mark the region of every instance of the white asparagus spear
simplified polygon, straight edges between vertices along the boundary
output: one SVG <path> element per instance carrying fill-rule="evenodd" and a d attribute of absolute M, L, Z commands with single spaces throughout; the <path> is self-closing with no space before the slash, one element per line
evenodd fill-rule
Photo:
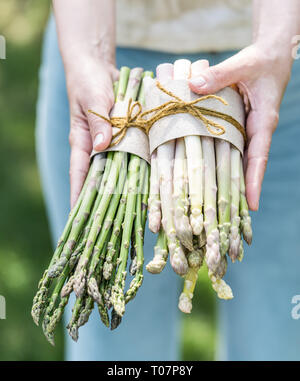
<path fill-rule="evenodd" d="M 193 250 L 193 234 L 192 229 L 189 222 L 189 218 L 187 213 L 189 208 L 188 193 L 187 194 L 188 187 L 186 183 L 187 179 L 186 168 L 186 157 L 184 139 L 180 138 L 176 140 L 175 156 L 174 167 L 174 181 L 173 185 L 174 205 L 174 220 L 175 224 L 176 234 L 182 244 L 189 250 Z"/>
<path fill-rule="evenodd" d="M 219 244 L 219 232 L 217 222 L 217 206 L 216 193 L 217 189 L 216 184 L 216 177 L 215 160 L 214 139 L 209 137 L 202 137 L 202 143 L 204 159 L 205 183 L 204 206 L 204 210 L 205 220 L 204 224 L 207 238 L 206 251 L 206 262 L 209 270 L 208 274 L 212 283 L 212 286 L 220 299 L 233 299 L 233 294 L 229 285 L 221 278 L 225 275 L 227 267 L 227 260 L 225 256 L 221 256 Z"/>
<path fill-rule="evenodd" d="M 186 136 L 184 139 L 186 149 L 187 163 L 189 187 L 190 207 L 191 205 L 190 223 L 192 228 L 193 234 L 198 235 L 200 234 L 203 228 L 202 202 L 203 198 L 202 193 L 202 153 L 200 137 L 198 136 Z M 191 62 L 185 59 L 181 59 L 174 62 L 174 79 L 188 79 L 191 74 Z"/>
<path fill-rule="evenodd" d="M 157 150 L 157 154 L 160 165 L 159 164 L 160 182 L 160 191 L 162 214 L 162 224 L 167 237 L 169 251 L 171 264 L 175 272 L 180 275 L 184 275 L 186 273 L 188 265 L 183 249 L 180 244 L 176 234 L 173 218 L 172 188 L 173 179 L 172 174 L 173 170 L 174 150 L 174 141 L 173 141 L 160 145 Z"/>
<path fill-rule="evenodd" d="M 151 167 L 150 184 L 150 188 L 148 204 L 149 212 L 148 211 L 149 227 L 150 231 L 154 233 L 158 233 L 161 223 L 161 205 L 159 193 L 159 177 L 157 163 L 157 155 L 155 150 L 151 156 Z"/>
<path fill-rule="evenodd" d="M 219 247 L 219 233 L 217 223 L 216 195 L 217 189 L 216 182 L 215 159 L 214 140 L 210 137 L 202 137 L 202 145 L 204 161 L 204 224 L 207 238 L 206 251 L 206 262 L 209 269 L 214 273 L 217 269 L 221 259 Z"/>
<path fill-rule="evenodd" d="M 156 244 L 154 248 L 154 256 L 153 258 L 146 266 L 147 271 L 153 274 L 157 274 L 161 272 L 164 268 L 166 264 L 168 256 L 167 238 L 163 228 L 161 228 L 158 234 L 157 240 Z"/>
<path fill-rule="evenodd" d="M 159 174 L 162 217 L 162 224 L 167 237 L 168 246 L 170 254 L 170 262 L 175 272 L 180 275 L 184 275 L 187 272 L 188 266 L 184 251 L 176 235 L 173 217 L 173 204 L 172 200 L 173 188 L 173 167 L 175 147 L 175 141 L 173 140 L 160 145 L 157 149 L 157 157 Z M 173 65 L 171 70 L 170 64 L 162 64 L 157 67 L 157 79 L 163 84 L 173 76 Z"/>
<path fill-rule="evenodd" d="M 186 147 L 188 174 L 189 184 L 190 204 L 191 208 L 190 221 L 194 236 L 195 235 L 200 235 L 203 229 L 203 214 L 202 210 L 203 206 L 203 159 L 201 141 L 201 136 L 187 136 L 184 138 Z M 191 75 L 194 77 L 200 75 L 203 70 L 210 66 L 208 60 L 198 60 L 191 65 Z"/>
<path fill-rule="evenodd" d="M 215 139 L 216 157 L 217 169 L 217 176 L 218 190 L 217 194 L 218 200 L 217 202 L 218 206 L 218 219 L 220 235 L 220 247 L 221 255 L 225 256 L 229 249 L 229 242 L 230 220 L 230 199 L 231 177 L 231 158 L 230 143 L 222 139 Z"/>
<path fill-rule="evenodd" d="M 251 218 L 249 212 L 245 191 L 246 191 L 245 187 L 244 172 L 242 160 L 240 160 L 240 210 L 241 224 L 241 228 L 243 235 L 244 238 L 248 245 L 250 245 L 252 241 L 252 237 Z"/>
<path fill-rule="evenodd" d="M 202 211 L 203 203 L 203 197 L 202 180 L 203 172 L 202 155 L 201 138 L 198 136 L 187 136 L 184 138 L 185 142 L 187 159 L 187 165 L 189 186 L 190 208 L 190 222 L 194 235 L 200 235 L 203 229 L 203 215 Z"/>
<path fill-rule="evenodd" d="M 233 294 L 231 289 L 230 287 L 224 280 L 217 277 L 210 272 L 209 271 L 209 276 L 211 280 L 213 289 L 214 289 L 220 299 L 228 300 L 233 298 Z M 222 259 L 223 262 L 224 258 L 224 256 Z"/>
<path fill-rule="evenodd" d="M 230 244 L 229 249 L 229 255 L 233 263 L 238 257 L 240 252 L 240 218 L 239 214 L 240 192 L 240 166 L 241 156 L 239 151 L 235 147 L 231 145 L 231 225 L 229 239 Z"/>
<path fill-rule="evenodd" d="M 187 158 L 186 165 L 186 170 L 183 169 L 185 174 L 187 174 L 187 187 L 189 192 L 191 208 L 190 223 L 192 227 L 191 232 L 195 234 L 194 241 L 196 241 L 194 249 L 191 249 L 181 240 L 189 250 L 194 250 L 188 253 L 188 260 L 189 268 L 187 273 L 184 278 L 184 285 L 183 290 L 179 298 L 178 308 L 185 313 L 190 313 L 192 309 L 192 303 L 193 295 L 197 280 L 199 268 L 201 267 L 204 255 L 205 235 L 203 228 L 203 216 L 202 212 L 203 198 L 203 165 L 201 141 L 200 136 L 188 136 L 184 138 Z M 191 74 L 194 76 L 198 75 L 204 68 L 208 67 L 208 61 L 204 60 L 200 60 L 191 65 Z M 175 159 L 180 155 L 176 150 L 182 150 L 181 146 L 177 143 L 183 139 L 177 139 Z M 174 167 L 174 192 L 176 195 L 176 172 Z M 182 61 L 181 65 L 189 66 L 189 62 Z M 187 69 L 184 71 L 186 75 L 185 79 L 189 78 Z M 176 207 L 175 209 L 175 217 L 176 215 Z M 191 240 L 193 243 L 193 236 Z M 176 225 L 176 216 L 175 223 Z"/>
<path fill-rule="evenodd" d="M 196 247 L 193 251 L 189 252 L 188 256 L 189 268 L 188 272 L 184 278 L 184 285 L 183 290 L 179 298 L 178 307 L 182 312 L 187 313 L 191 313 L 192 309 L 192 301 L 194 292 L 198 277 L 198 272 L 202 264 L 204 255 L 204 250 Z"/>
<path fill-rule="evenodd" d="M 218 139 L 214 139 L 216 148 L 217 171 L 218 187 L 218 210 L 222 212 L 221 220 L 223 224 L 221 231 L 220 239 L 222 255 L 220 262 L 216 269 L 215 274 L 209 269 L 209 276 L 211 280 L 213 289 L 217 292 L 219 298 L 226 299 L 231 299 L 233 296 L 231 288 L 224 280 L 220 279 L 225 275 L 227 267 L 227 258 L 222 254 L 227 252 L 229 244 L 228 236 L 230 225 L 230 144 L 228 143 L 224 145 L 222 140 Z M 200 61 L 197 61 L 192 64 L 192 76 L 199 76 L 205 64 Z M 199 238 L 200 246 L 201 247 L 205 239 L 204 231 Z M 223 197 L 226 201 L 228 198 L 228 204 L 223 202 Z M 208 61 L 206 61 L 206 67 L 210 66 L 209 65 Z M 229 226 L 224 224 L 229 220 Z M 221 233 L 225 229 L 226 234 Z M 219 229 L 220 227 L 220 219 L 219 221 Z M 222 178 L 219 178 L 221 174 Z"/>

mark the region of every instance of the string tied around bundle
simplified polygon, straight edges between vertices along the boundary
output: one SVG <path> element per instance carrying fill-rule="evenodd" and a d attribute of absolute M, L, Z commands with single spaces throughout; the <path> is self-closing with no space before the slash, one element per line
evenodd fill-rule
<path fill-rule="evenodd" d="M 206 117 L 207 116 L 217 117 L 233 125 L 242 135 L 246 142 L 246 134 L 242 125 L 235 119 L 229 115 L 221 112 L 196 105 L 196 104 L 208 99 L 214 99 L 228 106 L 228 102 L 221 97 L 213 94 L 200 97 L 191 101 L 185 101 L 170 91 L 166 89 L 157 81 L 156 84 L 157 88 L 167 95 L 171 97 L 172 99 L 158 106 L 143 112 L 141 103 L 138 101 L 133 102 L 131 98 L 129 101 L 126 116 L 122 117 L 115 117 L 107 118 L 92 110 L 88 110 L 88 112 L 92 113 L 109 123 L 118 130 L 113 136 L 113 137 L 110 147 L 117 145 L 124 137 L 128 129 L 132 127 L 138 128 L 148 135 L 154 123 L 161 119 L 171 115 L 187 113 L 202 121 L 209 133 L 213 136 L 217 137 L 223 135 L 226 131 L 225 127 L 218 123 Z"/>

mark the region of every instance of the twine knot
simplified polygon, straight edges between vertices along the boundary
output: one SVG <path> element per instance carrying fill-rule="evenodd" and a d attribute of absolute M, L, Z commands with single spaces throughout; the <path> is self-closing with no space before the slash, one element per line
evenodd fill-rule
<path fill-rule="evenodd" d="M 99 114 L 91 109 L 87 111 L 91 113 L 110 123 L 114 127 L 118 129 L 118 130 L 113 136 L 112 142 L 111 142 L 110 146 L 114 146 L 118 144 L 124 137 L 128 129 L 128 128 L 132 127 L 141 128 L 145 133 L 144 120 L 142 124 L 142 119 L 140 119 L 142 112 L 142 107 L 141 103 L 137 101 L 134 103 L 130 97 L 128 104 L 127 112 L 125 117 L 112 117 L 109 119 L 104 116 Z"/>

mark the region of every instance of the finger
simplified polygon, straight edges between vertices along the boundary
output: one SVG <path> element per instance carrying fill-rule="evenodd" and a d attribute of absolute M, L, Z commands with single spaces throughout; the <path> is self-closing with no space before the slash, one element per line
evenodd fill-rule
<path fill-rule="evenodd" d="M 209 66 L 209 61 L 205 59 L 201 59 L 203 60 L 198 60 L 192 63 L 191 68 L 191 78 L 199 76 L 202 74 L 203 70 L 207 69 Z"/>
<path fill-rule="evenodd" d="M 118 69 L 117 68 L 113 66 L 113 68 L 111 70 L 111 74 L 113 83 L 118 80 L 119 80 L 119 74 L 120 74 Z"/>
<path fill-rule="evenodd" d="M 270 147 L 273 133 L 277 125 L 278 117 L 276 113 L 273 115 L 256 111 L 251 111 L 248 116 L 246 129 L 249 141 L 247 152 L 246 184 L 246 195 L 250 210 L 258 210 L 259 206 L 259 201 L 263 179 L 267 164 Z"/>
<path fill-rule="evenodd" d="M 93 143 L 93 149 L 96 151 L 101 151 L 107 148 L 111 142 L 112 136 L 112 129 L 111 124 L 98 116 L 90 112 L 87 112 L 87 117 L 91 135 Z M 109 119 L 109 115 L 110 109 L 104 105 L 105 106 L 99 104 L 89 107 L 89 110 L 95 111 L 100 115 L 106 117 L 104 118 Z"/>
<path fill-rule="evenodd" d="M 191 61 L 186 59 L 179 59 L 174 62 L 174 72 L 173 76 L 175 80 L 187 79 L 190 78 L 191 70 Z"/>
<path fill-rule="evenodd" d="M 80 193 L 85 180 L 89 169 L 90 157 L 89 153 L 85 151 L 81 148 L 77 146 L 73 146 L 71 150 L 70 165 L 70 181 L 71 193 L 70 198 L 71 208 L 74 206 Z"/>
<path fill-rule="evenodd" d="M 236 54 L 228 59 L 217 65 L 207 68 L 198 76 L 190 80 L 190 86 L 192 90 L 197 93 L 202 94 L 214 93 L 221 89 L 225 87 L 236 83 L 242 80 L 249 75 L 249 73 L 253 68 L 250 61 L 251 56 L 246 53 L 246 48 L 244 50 Z"/>
<path fill-rule="evenodd" d="M 156 150 L 157 154 L 156 158 L 159 180 L 159 184 L 161 207 L 161 222 L 166 228 L 166 225 L 168 218 L 169 205 L 168 200 L 172 192 L 170 185 L 172 182 L 172 175 L 173 177 L 172 167 L 174 155 L 175 141 L 173 140 L 160 145 Z M 157 80 L 162 84 L 164 84 L 173 78 L 173 73 L 174 69 L 173 64 L 166 63 L 158 65 L 156 69 Z M 162 186 L 164 182 L 165 186 Z"/>
<path fill-rule="evenodd" d="M 157 66 L 156 71 L 157 80 L 163 84 L 167 82 L 173 78 L 173 64 L 168 63 L 164 63 Z"/>

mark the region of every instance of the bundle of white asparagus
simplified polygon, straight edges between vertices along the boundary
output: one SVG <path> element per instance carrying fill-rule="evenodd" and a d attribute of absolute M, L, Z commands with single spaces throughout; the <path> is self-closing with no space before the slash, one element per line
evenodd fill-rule
<path fill-rule="evenodd" d="M 137 155 L 119 150 L 120 146 L 116 145 L 114 151 L 100 153 L 93 157 L 88 175 L 76 204 L 72 210 L 48 267 L 44 273 L 33 301 L 32 316 L 37 326 L 41 320 L 43 331 L 50 344 L 54 344 L 54 331 L 63 314 L 65 307 L 73 290 L 76 297 L 71 319 L 67 327 L 69 333 L 73 340 L 77 341 L 79 328 L 87 322 L 95 304 L 98 309 L 102 323 L 114 330 L 120 323 L 125 311 L 125 305 L 134 298 L 143 281 L 143 265 L 144 261 L 143 242 L 146 221 L 150 171 L 148 163 Z M 138 99 L 143 105 L 144 93 L 142 83 L 145 76 L 151 76 L 152 72 L 145 72 L 140 68 L 130 69 L 124 66 L 120 71 L 119 82 L 115 84 L 116 105 L 127 107 L 128 102 Z M 128 272 L 133 276 L 129 287 L 125 291 L 125 282 Z M 128 258 L 130 252 L 131 262 L 128 270 Z"/>
<path fill-rule="evenodd" d="M 149 203 L 149 227 L 152 232 L 159 233 L 154 252 L 154 258 L 147 264 L 146 269 L 150 272 L 156 274 L 161 272 L 166 265 L 168 254 L 170 252 L 170 262 L 175 272 L 184 278 L 184 287 L 179 299 L 179 309 L 186 313 L 190 313 L 192 309 L 192 300 L 199 270 L 205 260 L 213 287 L 219 298 L 231 299 L 233 295 L 230 287 L 223 279 L 227 269 L 227 253 L 233 262 L 237 259 L 241 261 L 243 257 L 243 246 L 242 235 L 248 244 L 251 244 L 252 236 L 251 222 L 245 192 L 245 186 L 241 152 L 227 141 L 216 137 L 200 136 L 193 135 L 180 138 L 161 144 L 151 155 L 151 169 Z M 202 60 L 192 63 L 187 60 L 178 60 L 173 64 L 162 64 L 157 67 L 157 80 L 163 85 L 172 79 L 181 80 L 200 75 L 202 70 L 208 67 L 208 61 Z"/>

